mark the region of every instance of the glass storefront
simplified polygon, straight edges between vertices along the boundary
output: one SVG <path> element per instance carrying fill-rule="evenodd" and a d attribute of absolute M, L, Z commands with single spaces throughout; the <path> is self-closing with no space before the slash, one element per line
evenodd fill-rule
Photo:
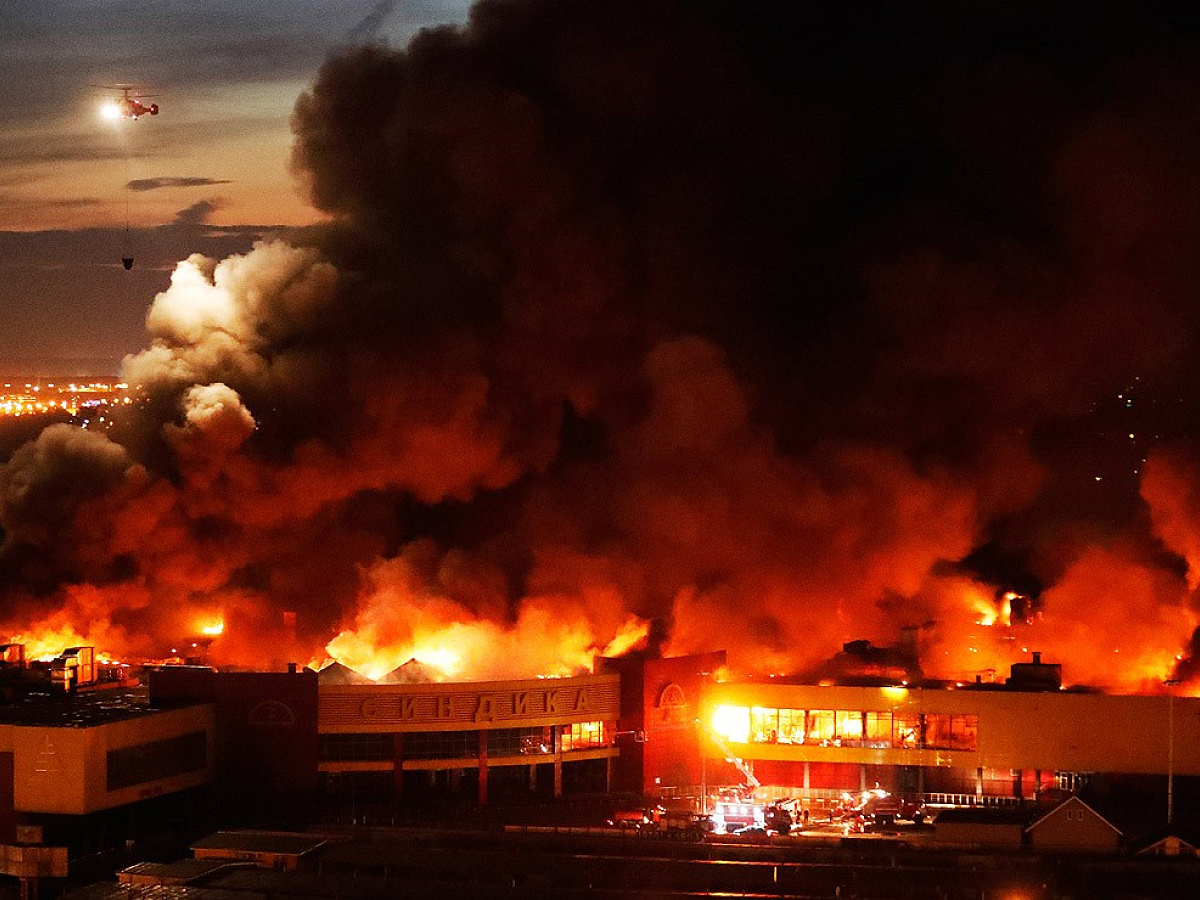
<path fill-rule="evenodd" d="M 802 709 L 725 706 L 716 709 L 715 724 L 717 732 L 726 739 L 739 743 L 804 744 L 820 746 L 964 750 L 977 750 L 978 715 L 969 714 L 925 713 L 907 713 L 874 710 Z"/>

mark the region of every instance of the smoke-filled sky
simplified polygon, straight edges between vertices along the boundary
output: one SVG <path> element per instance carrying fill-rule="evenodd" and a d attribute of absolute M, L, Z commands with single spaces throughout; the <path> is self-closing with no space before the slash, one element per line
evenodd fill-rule
<path fill-rule="evenodd" d="M 334 45 L 293 105 L 288 173 L 316 213 L 313 224 L 271 234 L 246 253 L 200 245 L 146 301 L 145 326 L 122 371 L 149 399 L 108 436 L 52 427 L 0 468 L 0 582 L 13 635 L 70 623 L 78 637 L 115 653 L 149 656 L 218 619 L 227 625 L 211 652 L 233 663 L 332 656 L 377 675 L 415 655 L 456 674 L 519 674 L 570 669 L 638 634 L 670 653 L 726 648 L 739 671 L 805 671 L 859 637 L 887 645 L 916 628 L 929 675 L 987 678 L 1035 650 L 1062 664 L 1067 682 L 1148 691 L 1170 675 L 1190 678 L 1200 570 L 1199 379 L 1200 40 L 1192 22 L 1141 7 L 1071 12 L 933 4 L 869 15 L 787 3 L 493 1 L 473 6 L 468 23 L 424 30 L 409 44 Z"/>

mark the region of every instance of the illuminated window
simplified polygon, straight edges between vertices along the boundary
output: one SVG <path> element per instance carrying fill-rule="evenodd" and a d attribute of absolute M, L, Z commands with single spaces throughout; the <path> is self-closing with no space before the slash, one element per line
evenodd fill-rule
<path fill-rule="evenodd" d="M 864 715 L 864 746 L 876 748 L 886 748 L 892 746 L 892 738 L 893 718 L 891 712 L 868 711 Z"/>
<path fill-rule="evenodd" d="M 750 713 L 750 740 L 759 743 L 776 743 L 778 739 L 778 730 L 779 710 L 774 708 L 752 707 Z"/>
<path fill-rule="evenodd" d="M 610 723 L 599 721 L 575 723 L 568 726 L 563 726 L 561 736 L 561 745 L 563 751 L 590 749 L 608 746 L 611 744 L 611 728 Z"/>
<path fill-rule="evenodd" d="M 803 744 L 805 740 L 805 711 L 798 709 L 779 709 L 779 723 L 778 742 L 786 744 Z"/>
<path fill-rule="evenodd" d="M 893 734 L 892 747 L 916 749 L 922 747 L 922 730 L 921 715 L 915 714 L 895 713 L 893 717 Z"/>
<path fill-rule="evenodd" d="M 925 714 L 925 746 L 934 749 L 967 750 L 977 750 L 978 717 L 974 715 Z"/>
<path fill-rule="evenodd" d="M 863 717 L 861 711 L 849 711 L 837 710 L 835 714 L 836 740 L 843 745 L 852 746 L 860 746 L 863 739 Z"/>
<path fill-rule="evenodd" d="M 807 719 L 806 738 L 807 743 L 816 744 L 827 744 L 835 739 L 835 715 L 833 710 L 809 710 Z"/>

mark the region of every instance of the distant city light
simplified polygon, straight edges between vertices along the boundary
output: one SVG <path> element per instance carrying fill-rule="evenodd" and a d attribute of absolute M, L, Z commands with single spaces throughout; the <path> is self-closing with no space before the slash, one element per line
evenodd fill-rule
<path fill-rule="evenodd" d="M 0 419 L 64 413 L 72 417 L 78 417 L 82 411 L 130 404 L 129 386 L 123 382 L 93 380 L 86 383 L 71 382 L 65 385 L 54 382 L 40 383 L 32 379 L 18 386 L 8 381 L 0 392 Z M 87 419 L 76 423 L 86 427 Z M 100 421 L 106 421 L 102 415 Z"/>

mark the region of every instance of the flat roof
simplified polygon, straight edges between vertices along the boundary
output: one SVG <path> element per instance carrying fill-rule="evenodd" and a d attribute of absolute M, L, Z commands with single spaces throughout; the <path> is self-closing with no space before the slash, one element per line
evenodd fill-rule
<path fill-rule="evenodd" d="M 168 882 L 185 883 L 231 867 L 240 867 L 253 866 L 254 862 L 239 860 L 186 858 L 170 862 L 144 862 L 135 864 L 121 870 L 119 874 L 124 875 L 150 877 Z"/>
<path fill-rule="evenodd" d="M 325 836 L 291 832 L 253 831 L 220 831 L 194 842 L 191 846 L 191 850 L 224 850 L 242 852 L 299 856 L 323 846 L 329 839 Z"/>
<path fill-rule="evenodd" d="M 104 689 L 80 693 L 54 693 L 28 692 L 0 705 L 0 725 L 84 728 L 121 720 L 146 716 L 191 704 L 151 706 L 146 686 L 138 686 Z"/>

